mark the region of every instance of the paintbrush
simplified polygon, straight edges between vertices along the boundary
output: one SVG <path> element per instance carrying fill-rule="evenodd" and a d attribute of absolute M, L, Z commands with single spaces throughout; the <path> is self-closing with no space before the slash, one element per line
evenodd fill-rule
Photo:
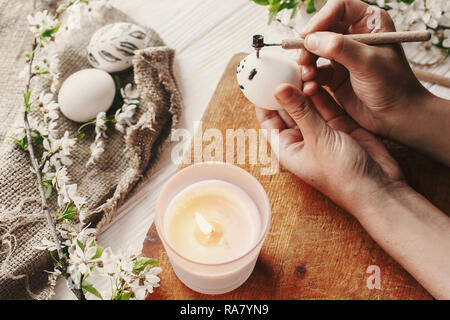
<path fill-rule="evenodd" d="M 378 33 L 356 34 L 346 34 L 345 37 L 355 40 L 368 45 L 378 45 L 408 42 L 415 42 L 428 41 L 431 37 L 431 33 L 428 31 L 402 31 L 400 32 L 388 32 Z M 252 45 L 255 48 L 257 57 L 259 58 L 261 48 L 268 46 L 279 46 L 287 50 L 304 48 L 304 39 L 298 38 L 285 39 L 280 43 L 272 43 L 270 44 L 264 43 L 264 37 L 261 35 L 254 35 Z M 446 87 L 450 87 L 450 79 L 421 69 L 413 68 L 413 70 L 417 77 L 421 80 L 438 84 Z"/>
<path fill-rule="evenodd" d="M 403 31 L 399 32 L 386 32 L 378 33 L 356 34 L 347 34 L 343 36 L 368 45 L 377 45 L 398 43 L 407 42 L 413 42 L 428 41 L 431 37 L 431 33 L 428 31 Z M 291 49 L 299 49 L 304 48 L 304 39 L 300 38 L 285 39 L 280 43 L 274 43 L 270 44 L 264 43 L 264 37 L 261 35 L 254 35 L 252 46 L 255 48 L 258 59 L 261 48 L 268 46 L 280 46 L 284 49 L 290 50 Z"/>

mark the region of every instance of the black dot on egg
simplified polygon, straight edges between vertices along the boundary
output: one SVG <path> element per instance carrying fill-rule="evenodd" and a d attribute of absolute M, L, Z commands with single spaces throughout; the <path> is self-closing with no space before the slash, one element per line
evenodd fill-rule
<path fill-rule="evenodd" d="M 243 90 L 244 90 L 244 87 L 241 85 L 239 85 L 240 89 Z"/>
<path fill-rule="evenodd" d="M 257 71 L 254 67 L 254 69 L 252 69 L 249 75 L 248 79 L 251 80 L 252 80 L 257 73 Z"/>

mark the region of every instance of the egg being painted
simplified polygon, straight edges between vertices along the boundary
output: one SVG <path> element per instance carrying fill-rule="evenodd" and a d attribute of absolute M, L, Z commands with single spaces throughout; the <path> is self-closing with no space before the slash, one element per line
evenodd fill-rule
<path fill-rule="evenodd" d="M 58 101 L 61 111 L 66 118 L 76 122 L 86 122 L 95 118 L 98 113 L 107 111 L 112 104 L 114 99 L 116 90 L 114 81 L 110 74 L 104 71 L 96 69 L 85 69 L 74 73 L 65 80 L 60 89 L 58 96 Z"/>
<path fill-rule="evenodd" d="M 297 87 L 301 87 L 301 77 L 300 68 L 294 60 L 281 53 L 267 50 L 262 50 L 258 59 L 256 53 L 252 53 L 241 60 L 238 65 L 236 72 L 237 81 L 241 90 L 248 100 L 258 107 L 273 110 L 278 110 L 282 108 L 273 95 L 277 86 L 282 83 L 288 83 Z"/>
<path fill-rule="evenodd" d="M 94 33 L 87 48 L 89 63 L 95 68 L 101 69 L 107 72 L 117 72 L 125 70 L 131 67 L 135 50 L 142 49 L 146 47 L 149 41 L 149 37 L 144 29 L 134 24 L 121 22 L 107 25 L 103 27 Z"/>

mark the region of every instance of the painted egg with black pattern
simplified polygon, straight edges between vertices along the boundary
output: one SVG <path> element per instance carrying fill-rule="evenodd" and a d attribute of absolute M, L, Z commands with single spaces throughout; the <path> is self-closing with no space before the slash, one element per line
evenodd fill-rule
<path fill-rule="evenodd" d="M 273 95 L 277 86 L 282 83 L 288 83 L 297 87 L 301 87 L 301 77 L 300 68 L 297 64 L 294 59 L 282 53 L 274 51 L 261 49 L 259 58 L 256 57 L 256 52 L 252 53 L 241 60 L 237 66 L 236 75 L 238 84 L 241 90 L 248 100 L 258 107 L 273 110 L 278 110 L 282 108 Z"/>
<path fill-rule="evenodd" d="M 92 37 L 87 48 L 88 60 L 92 67 L 103 70 L 110 73 L 122 71 L 128 69 L 132 64 L 132 59 L 134 55 L 134 51 L 145 48 L 149 41 L 149 37 L 144 29 L 134 24 L 122 22 L 107 25 L 96 31 Z"/>

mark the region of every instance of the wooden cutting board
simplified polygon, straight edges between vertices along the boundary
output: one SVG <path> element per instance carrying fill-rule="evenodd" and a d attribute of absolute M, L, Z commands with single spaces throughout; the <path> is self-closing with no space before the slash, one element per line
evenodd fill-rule
<path fill-rule="evenodd" d="M 175 276 L 153 223 L 143 244 L 143 254 L 158 259 L 163 270 L 161 274 L 161 286 L 148 298 L 153 299 L 428 299 L 433 298 L 409 274 L 377 245 L 355 219 L 324 196 L 281 167 L 279 174 L 273 175 L 260 175 L 260 165 L 240 165 L 259 180 L 268 194 L 272 207 L 272 219 L 271 226 L 254 271 L 245 284 L 230 293 L 214 296 L 199 294 L 184 286 Z M 221 130 L 224 138 L 226 129 L 259 129 L 252 106 L 239 90 L 235 77 L 236 66 L 245 54 L 236 54 L 230 61 L 202 119 L 202 129 L 215 128 Z M 450 173 L 449 169 L 405 148 L 391 142 L 387 142 L 388 148 L 401 165 L 407 178 L 412 186 L 445 212 L 450 213 Z M 365 272 L 370 265 L 378 265 L 381 271 L 381 289 L 368 289 L 366 283 L 370 274 Z"/>

